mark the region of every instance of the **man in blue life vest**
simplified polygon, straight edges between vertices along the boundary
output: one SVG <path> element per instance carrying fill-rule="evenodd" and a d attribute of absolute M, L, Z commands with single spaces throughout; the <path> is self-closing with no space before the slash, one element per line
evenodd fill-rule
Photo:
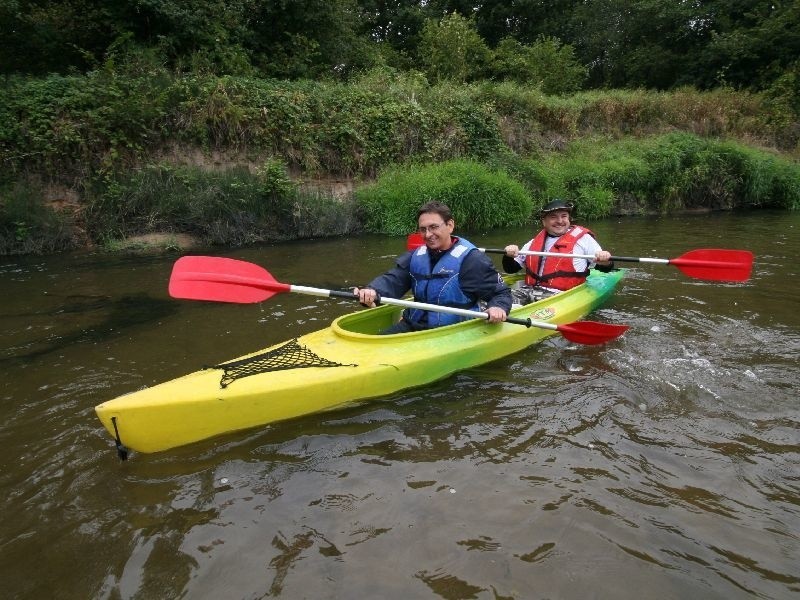
<path fill-rule="evenodd" d="M 480 301 L 485 302 L 489 322 L 494 323 L 505 321 L 512 304 L 511 293 L 491 261 L 469 241 L 452 235 L 455 224 L 450 208 L 441 202 L 431 201 L 420 207 L 417 217 L 419 234 L 424 238 L 425 244 L 398 257 L 395 266 L 363 287 L 354 289 L 354 293 L 363 305 L 374 306 L 379 295 L 398 299 L 412 289 L 414 301 L 478 311 Z M 410 308 L 405 310 L 400 322 L 379 333 L 384 334 L 410 332 L 452 324 L 467 319 L 457 315 Z"/>
<path fill-rule="evenodd" d="M 514 304 L 526 304 L 572 288 L 584 282 L 592 266 L 601 271 L 608 272 L 614 268 L 610 253 L 603 250 L 589 229 L 570 223 L 574 207 L 572 203 L 557 199 L 548 203 L 538 212 L 543 229 L 520 249 L 517 245 L 506 245 L 502 263 L 503 269 L 508 273 L 514 273 L 524 268 L 526 275 L 524 282 L 511 290 Z M 563 257 L 549 257 L 520 254 L 528 251 L 591 255 L 594 259 Z"/>

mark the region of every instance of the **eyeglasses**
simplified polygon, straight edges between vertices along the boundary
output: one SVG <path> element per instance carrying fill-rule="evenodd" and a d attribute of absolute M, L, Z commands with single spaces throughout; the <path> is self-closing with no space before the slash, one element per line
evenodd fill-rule
<path fill-rule="evenodd" d="M 443 222 L 438 224 L 434 224 L 426 227 L 422 226 L 418 227 L 418 232 L 423 235 L 427 232 L 434 233 L 441 227 L 446 224 Z"/>

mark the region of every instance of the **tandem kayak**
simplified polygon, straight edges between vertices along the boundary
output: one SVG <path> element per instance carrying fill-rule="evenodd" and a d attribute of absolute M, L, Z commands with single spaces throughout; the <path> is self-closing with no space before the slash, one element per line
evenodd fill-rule
<path fill-rule="evenodd" d="M 128 448 L 143 453 L 158 452 L 235 431 L 247 429 L 326 410 L 437 381 L 456 372 L 487 363 L 519 351 L 555 333 L 548 329 L 524 327 L 508 323 L 492 324 L 476 319 L 425 331 L 380 336 L 376 333 L 397 320 L 402 309 L 392 305 L 366 309 L 337 318 L 326 328 L 303 335 L 272 347 L 104 402 L 95 407 L 97 416 L 114 439 L 122 457 Z M 581 319 L 607 300 L 624 274 L 619 270 L 604 274 L 593 270 L 586 283 L 536 303 L 513 308 L 509 316 L 562 325 Z"/>

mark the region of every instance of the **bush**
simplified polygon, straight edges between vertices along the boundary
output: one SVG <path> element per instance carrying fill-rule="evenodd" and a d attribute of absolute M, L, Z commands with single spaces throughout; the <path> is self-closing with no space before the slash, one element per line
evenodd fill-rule
<path fill-rule="evenodd" d="M 565 153 L 549 155 L 540 161 L 545 177 L 537 177 L 532 187 L 534 197 L 543 200 L 553 197 L 569 198 L 577 202 L 582 216 L 592 218 L 607 216 L 614 211 L 624 213 L 661 213 L 692 208 L 707 208 L 721 210 L 758 207 L 792 209 L 800 208 L 800 168 L 796 163 L 773 154 L 731 141 L 708 140 L 691 134 L 676 133 L 639 140 L 612 143 L 587 141 L 571 144 Z"/>
<path fill-rule="evenodd" d="M 70 224 L 66 218 L 43 203 L 43 189 L 33 181 L 21 181 L 0 188 L 0 255 L 27 254 L 41 254 L 73 249 L 76 244 Z"/>
<path fill-rule="evenodd" d="M 447 80 L 461 82 L 478 79 L 482 74 L 483 67 L 491 60 L 491 52 L 477 31 L 474 19 L 468 19 L 455 12 L 443 17 L 440 21 L 428 20 L 421 31 L 418 51 L 420 62 L 425 65 L 426 72 L 433 81 Z"/>
<path fill-rule="evenodd" d="M 500 79 L 507 79 L 539 89 L 546 94 L 558 94 L 573 93 L 580 89 L 588 74 L 588 69 L 577 61 L 573 47 L 569 44 L 563 45 L 558 38 L 540 36 L 532 46 L 522 44 L 513 38 L 504 38 L 498 45 L 494 53 L 491 69 L 493 76 Z"/>
<path fill-rule="evenodd" d="M 459 160 L 442 163 L 391 169 L 380 176 L 375 183 L 357 190 L 355 199 L 363 212 L 366 231 L 400 235 L 407 234 L 415 229 L 417 210 L 424 203 L 431 200 L 438 200 L 448 205 L 453 211 L 457 227 L 462 230 L 483 231 L 493 228 L 525 224 L 532 211 L 532 203 L 529 195 L 520 183 L 511 178 L 505 171 L 488 167 L 474 161 Z"/>
<path fill-rule="evenodd" d="M 352 207 L 320 195 L 301 192 L 289 177 L 283 164 L 277 161 L 269 161 L 254 174 L 245 169 L 232 169 L 221 172 L 211 172 L 192 167 L 178 167 L 162 164 L 148 166 L 126 177 L 97 183 L 91 193 L 92 198 L 87 213 L 88 226 L 93 237 L 104 242 L 133 235 L 155 232 L 191 233 L 209 244 L 244 245 L 262 241 L 284 240 L 317 235 L 345 234 L 356 226 Z"/>
<path fill-rule="evenodd" d="M 248 77 L 198 75 L 176 76 L 160 71 L 119 76 L 112 68 L 79 76 L 54 75 L 39 79 L 9 77 L 0 82 L 0 156 L 5 168 L 0 177 L 8 179 L 19 173 L 57 174 L 76 188 L 101 173 L 113 174 L 139 168 L 176 148 L 223 152 L 235 160 L 277 156 L 295 170 L 351 177 L 372 177 L 388 166 L 408 161 L 440 161 L 467 157 L 481 161 L 508 149 L 524 155 L 565 146 L 572 139 L 598 134 L 613 137 L 685 130 L 704 135 L 788 143 L 796 150 L 798 121 L 785 105 L 774 102 L 768 106 L 762 96 L 727 90 L 704 92 L 685 89 L 668 93 L 612 90 L 551 97 L 531 86 L 506 82 L 463 85 L 443 82 L 431 86 L 420 74 L 399 75 L 375 70 L 353 84 L 305 81 L 280 81 Z"/>

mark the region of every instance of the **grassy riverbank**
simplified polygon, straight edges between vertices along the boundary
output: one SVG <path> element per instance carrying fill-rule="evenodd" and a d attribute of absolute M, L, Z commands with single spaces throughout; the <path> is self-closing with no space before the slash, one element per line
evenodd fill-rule
<path fill-rule="evenodd" d="M 0 254 L 58 251 L 93 244 L 113 247 L 126 237 L 157 232 L 192 235 L 205 244 L 241 245 L 262 241 L 340 234 L 363 230 L 405 233 L 408 207 L 435 196 L 462 207 L 461 221 L 489 227 L 517 223 L 549 196 L 568 196 L 579 203 L 583 217 L 667 212 L 689 208 L 728 209 L 760 207 L 800 208 L 800 168 L 797 161 L 800 126 L 792 112 L 762 96 L 725 90 L 702 92 L 687 89 L 670 92 L 624 91 L 590 92 L 555 98 L 516 84 L 431 85 L 417 76 L 376 72 L 354 83 L 291 82 L 227 77 L 121 76 L 111 72 L 96 72 L 86 76 L 5 79 L 0 104 L 0 150 L 4 167 L 0 180 Z M 356 193 L 333 194 L 329 181 L 341 181 Z"/>

